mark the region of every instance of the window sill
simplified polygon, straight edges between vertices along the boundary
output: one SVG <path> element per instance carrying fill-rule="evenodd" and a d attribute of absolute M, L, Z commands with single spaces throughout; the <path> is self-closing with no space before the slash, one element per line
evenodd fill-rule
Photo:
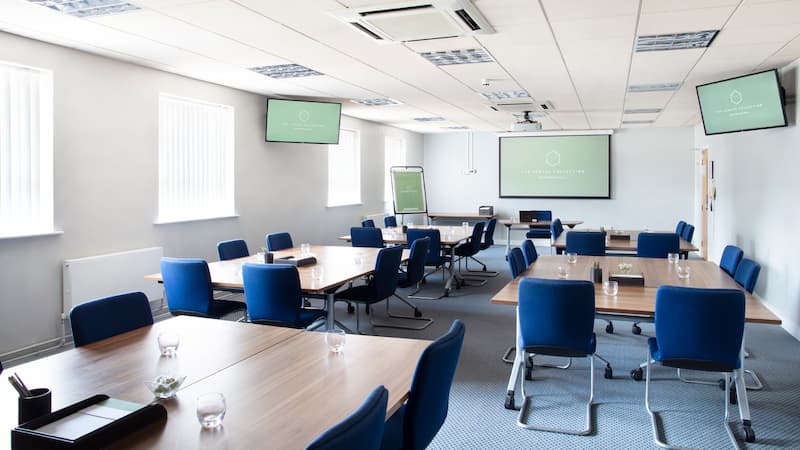
<path fill-rule="evenodd" d="M 205 217 L 193 218 L 177 219 L 161 220 L 157 219 L 154 221 L 154 225 L 165 225 L 183 223 L 195 222 L 215 220 L 221 219 L 225 219 L 238 218 L 239 216 L 237 213 L 232 215 L 218 216 Z"/>
<path fill-rule="evenodd" d="M 39 237 L 61 235 L 65 233 L 62 231 L 52 231 L 48 232 L 39 232 L 19 234 L 5 235 L 0 235 L 0 240 L 15 239 L 28 238 Z"/>
<path fill-rule="evenodd" d="M 348 207 L 346 206 L 363 206 L 363 203 L 361 202 L 358 202 L 354 203 L 339 204 L 331 205 L 326 205 L 327 208 Z"/>

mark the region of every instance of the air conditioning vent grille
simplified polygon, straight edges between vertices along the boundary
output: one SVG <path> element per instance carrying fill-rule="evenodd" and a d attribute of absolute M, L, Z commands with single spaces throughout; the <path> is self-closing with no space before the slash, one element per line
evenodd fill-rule
<path fill-rule="evenodd" d="M 429 9 L 434 7 L 430 4 L 423 4 L 421 5 L 416 5 L 404 7 L 390 8 L 377 10 L 363 11 L 359 13 L 360 16 L 365 17 L 372 15 L 379 14 L 384 14 L 402 12 Z"/>
<path fill-rule="evenodd" d="M 380 36 L 361 24 L 357 22 L 351 22 L 350 24 L 361 31 L 362 32 L 373 38 L 377 40 L 383 40 L 383 37 Z"/>
<path fill-rule="evenodd" d="M 463 9 L 458 9 L 453 12 L 464 22 L 467 27 L 473 31 L 481 30 L 481 28 L 474 20 L 469 14 L 468 12 Z"/>

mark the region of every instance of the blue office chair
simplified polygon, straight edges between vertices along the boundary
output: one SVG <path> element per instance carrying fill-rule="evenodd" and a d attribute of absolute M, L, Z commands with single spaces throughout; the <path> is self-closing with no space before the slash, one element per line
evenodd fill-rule
<path fill-rule="evenodd" d="M 679 235 L 679 236 L 683 236 L 684 231 L 687 224 L 684 220 L 680 220 L 677 225 L 676 228 L 675 233 Z"/>
<path fill-rule="evenodd" d="M 69 313 L 70 323 L 75 347 L 82 346 L 139 328 L 153 324 L 153 318 L 148 299 L 143 292 L 129 292 L 122 294 L 93 300 L 74 306 Z"/>
<path fill-rule="evenodd" d="M 214 299 L 210 275 L 207 262 L 201 259 L 165 257 L 161 259 L 160 266 L 168 308 L 171 314 L 218 318 L 233 312 L 246 310 L 246 305 L 240 302 Z"/>
<path fill-rule="evenodd" d="M 361 221 L 361 226 L 367 228 L 375 228 L 375 224 L 373 219 L 365 219 Z"/>
<path fill-rule="evenodd" d="M 751 259 L 743 258 L 738 265 L 733 279 L 744 288 L 748 293 L 752 293 L 755 288 L 760 271 L 760 265 Z"/>
<path fill-rule="evenodd" d="M 402 257 L 403 246 L 395 246 L 381 249 L 378 253 L 373 275 L 368 284 L 352 287 L 337 294 L 337 299 L 359 303 L 364 303 L 367 309 L 373 304 L 389 298 L 394 294 L 397 287 L 398 273 Z M 360 324 L 359 309 L 356 304 L 356 316 L 357 322 L 356 331 L 360 333 Z"/>
<path fill-rule="evenodd" d="M 538 253 L 532 241 L 527 239 L 522 242 L 521 249 L 524 256 L 525 262 L 526 267 L 534 263 L 538 258 Z"/>
<path fill-rule="evenodd" d="M 719 265 L 722 270 L 732 277 L 734 277 L 739 264 L 743 257 L 743 252 L 738 246 L 729 245 L 724 248 Z"/>
<path fill-rule="evenodd" d="M 405 272 L 400 272 L 397 282 L 397 286 L 401 288 L 415 287 L 418 289 L 412 293 L 412 295 L 417 293 L 421 289 L 420 285 L 425 275 L 425 260 L 428 254 L 431 238 L 425 237 L 412 241 L 409 253 L 409 257 Z M 413 304 L 395 292 L 393 295 L 409 306 L 414 309 L 414 316 L 409 316 L 392 314 L 389 309 L 390 299 L 386 300 L 386 311 L 387 317 L 421 321 L 426 322 L 418 327 L 390 324 L 378 324 L 373 322 L 372 326 L 416 330 L 422 330 L 428 327 L 434 320 L 433 318 L 423 317 L 421 312 L 416 305 Z"/>
<path fill-rule="evenodd" d="M 384 217 L 384 226 L 387 227 L 398 227 L 397 223 L 396 218 L 395 216 L 388 216 Z"/>
<path fill-rule="evenodd" d="M 481 240 L 483 235 L 485 224 L 484 222 L 479 222 L 474 225 L 472 234 L 469 242 L 457 246 L 454 250 L 454 254 L 459 265 L 459 272 L 461 272 L 461 262 L 463 259 L 466 263 L 470 257 L 474 257 L 481 249 Z M 464 277 L 463 285 L 478 286 L 482 286 L 486 284 L 488 280 L 477 280 L 474 278 Z M 476 281 L 474 284 L 469 284 L 465 282 L 468 280 Z M 466 269 L 469 270 L 468 266 L 465 265 Z"/>
<path fill-rule="evenodd" d="M 444 269 L 447 263 L 451 263 L 451 259 L 449 255 L 444 255 L 441 243 L 440 231 L 437 229 L 415 229 L 407 229 L 407 242 L 413 242 L 419 239 L 427 237 L 430 238 L 429 249 L 424 263 L 425 267 L 434 267 L 434 270 L 425 274 L 422 279 L 424 279 L 442 269 L 442 279 L 444 282 L 445 273 Z M 435 297 L 429 297 L 417 295 L 419 291 L 409 295 L 408 298 L 417 299 L 437 299 L 442 297 L 443 295 Z"/>
<path fill-rule="evenodd" d="M 521 428 L 578 435 L 585 435 L 591 433 L 592 415 L 592 404 L 594 392 L 594 357 L 606 363 L 605 378 L 613 378 L 612 369 L 608 361 L 595 354 L 596 346 L 596 337 L 593 331 L 595 316 L 595 288 L 593 283 L 585 280 L 558 280 L 531 278 L 522 278 L 519 283 L 519 301 L 517 311 L 518 330 L 517 353 L 509 382 L 509 387 L 506 400 L 506 408 L 514 409 L 514 390 L 519 380 L 523 399 L 517 423 Z M 584 429 L 576 430 L 533 425 L 527 423 L 533 397 L 526 395 L 525 380 L 520 378 L 524 367 L 526 371 L 525 379 L 532 380 L 533 364 L 525 368 L 528 355 L 544 355 L 569 358 L 588 357 L 590 370 L 590 393 L 586 408 L 586 425 Z"/>
<path fill-rule="evenodd" d="M 552 221 L 552 212 L 548 210 L 542 210 L 540 211 L 519 211 L 520 222 L 529 222 L 535 219 L 538 221 Z M 529 230 L 526 234 L 526 238 L 531 239 L 551 239 L 551 232 L 549 227 L 545 227 L 530 225 Z"/>
<path fill-rule="evenodd" d="M 271 252 L 292 248 L 293 248 L 293 244 L 291 236 L 288 232 L 280 232 L 278 233 L 272 233 L 266 235 L 266 242 L 267 250 Z"/>
<path fill-rule="evenodd" d="M 497 218 L 491 218 L 486 222 L 483 237 L 483 241 L 480 245 L 480 251 L 489 250 L 494 244 L 494 240 L 493 238 L 497 222 Z M 486 264 L 479 260 L 474 256 L 470 256 L 466 261 L 467 264 L 470 258 L 482 266 L 482 270 L 470 270 L 467 266 L 467 271 L 480 276 L 493 277 L 497 276 L 499 272 L 493 271 L 487 271 L 487 267 Z"/>
<path fill-rule="evenodd" d="M 386 412 L 388 400 L 388 390 L 382 385 L 375 388 L 358 408 L 345 419 L 319 435 L 307 446 L 305 450 L 348 450 L 352 449 L 367 450 L 379 450 L 384 433 Z"/>
<path fill-rule="evenodd" d="M 701 371 L 721 372 L 725 380 L 725 392 L 723 398 L 725 409 L 724 422 L 727 433 L 735 448 L 739 447 L 728 421 L 728 403 L 731 378 L 735 383 L 746 442 L 755 442 L 755 437 L 749 415 L 749 408 L 740 359 L 743 338 L 745 317 L 745 297 L 742 291 L 734 289 L 703 289 L 661 285 L 656 292 L 655 319 L 656 337 L 648 340 L 648 358 L 646 364 L 645 408 L 650 416 L 655 444 L 661 447 L 674 449 L 661 439 L 655 413 L 650 404 L 651 363 L 655 362 L 668 367 Z"/>
<path fill-rule="evenodd" d="M 445 421 L 448 412 L 450 391 L 465 333 L 465 325 L 459 320 L 455 320 L 447 333 L 433 341 L 423 352 L 416 367 L 412 381 L 408 399 L 386 422 L 381 448 L 385 450 L 402 449 L 414 450 L 427 448 Z"/>
<path fill-rule="evenodd" d="M 303 303 L 299 274 L 296 266 L 283 264 L 263 264 L 245 263 L 242 267 L 242 274 L 249 321 L 253 323 L 298 328 L 306 328 L 325 317 L 326 311 L 318 309 L 307 309 L 302 307 Z"/>
<path fill-rule="evenodd" d="M 220 261 L 235 259 L 249 256 L 249 252 L 245 241 L 240 239 L 230 240 L 222 241 L 217 244 L 217 248 Z"/>
<path fill-rule="evenodd" d="M 601 256 L 605 256 L 606 236 L 606 232 L 584 231 L 568 231 L 566 237 L 566 253 L 577 253 L 578 255 Z"/>
<path fill-rule="evenodd" d="M 687 223 L 683 231 L 682 236 L 687 242 L 691 243 L 693 238 L 693 235 L 695 230 L 695 226 Z"/>
<path fill-rule="evenodd" d="M 385 247 L 382 234 L 382 230 L 373 226 L 374 227 L 351 227 L 350 234 L 352 247 L 358 247 L 381 248 Z"/>
<path fill-rule="evenodd" d="M 678 235 L 674 233 L 654 233 L 644 232 L 638 234 L 637 247 L 637 256 L 651 258 L 667 258 L 668 253 L 679 253 L 680 247 L 680 240 Z"/>
<path fill-rule="evenodd" d="M 513 279 L 517 278 L 527 267 L 526 261 L 523 252 L 520 248 L 512 248 L 508 256 L 508 260 L 512 278 Z"/>

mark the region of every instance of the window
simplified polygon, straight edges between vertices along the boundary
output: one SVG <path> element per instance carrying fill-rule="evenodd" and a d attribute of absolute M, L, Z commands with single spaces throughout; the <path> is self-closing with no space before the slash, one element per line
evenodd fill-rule
<path fill-rule="evenodd" d="M 358 133 L 356 131 L 341 129 L 340 134 L 339 145 L 328 145 L 328 206 L 337 206 L 357 204 L 361 203 L 360 162 L 360 146 Z"/>
<path fill-rule="evenodd" d="M 0 237 L 9 237 L 53 233 L 53 72 L 0 62 Z"/>
<path fill-rule="evenodd" d="M 207 103 L 196 100 L 161 94 L 159 98 L 159 127 L 158 142 L 159 158 L 158 223 L 162 223 L 235 216 L 234 199 L 234 107 Z"/>
<path fill-rule="evenodd" d="M 389 204 L 393 203 L 390 170 L 392 166 L 406 166 L 406 153 L 405 140 L 399 137 L 385 136 L 384 159 L 385 165 L 384 176 L 385 180 L 384 187 L 384 201 Z"/>

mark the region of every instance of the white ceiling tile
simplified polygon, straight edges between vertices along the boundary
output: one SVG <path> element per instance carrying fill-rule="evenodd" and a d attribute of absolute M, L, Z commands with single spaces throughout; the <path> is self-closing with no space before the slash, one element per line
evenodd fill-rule
<path fill-rule="evenodd" d="M 458 37 L 411 42 L 404 43 L 404 45 L 413 51 L 419 53 L 469 49 L 481 47 L 474 37 L 467 36 Z"/>
<path fill-rule="evenodd" d="M 736 6 L 742 0 L 671 0 L 667 1 L 659 0 L 642 0 L 642 14 L 687 10 L 700 9 L 727 6 Z"/>
<path fill-rule="evenodd" d="M 589 124 L 583 112 L 552 112 L 547 114 L 550 117 L 564 129 L 578 130 L 583 129 L 589 129 Z"/>
<path fill-rule="evenodd" d="M 590 126 L 595 129 L 619 128 L 622 114 L 620 110 L 616 112 L 587 112 L 586 114 L 588 118 Z"/>
<path fill-rule="evenodd" d="M 637 13 L 638 5 L 638 0 L 609 0 L 600 2 L 592 0 L 572 0 L 568 1 L 558 0 L 543 0 L 544 8 L 549 20 L 553 22 L 573 20 L 589 18 L 598 18 L 634 15 Z"/>
<path fill-rule="evenodd" d="M 796 1 L 777 1 L 765 3 L 749 3 L 745 2 L 735 13 L 728 24 L 732 28 L 744 27 L 745 28 L 752 28 L 756 27 L 763 28 L 776 25 L 791 24 L 800 24 L 800 2 Z"/>
<path fill-rule="evenodd" d="M 537 2 L 526 0 L 505 0 L 501 1 L 493 0 L 475 0 L 473 3 L 495 29 L 510 26 L 525 25 L 531 27 L 546 25 L 545 19 Z"/>
<path fill-rule="evenodd" d="M 624 105 L 625 109 L 648 108 L 664 108 L 667 103 L 673 96 L 674 92 L 669 91 L 661 92 L 627 92 Z"/>
<path fill-rule="evenodd" d="M 642 14 L 639 23 L 638 33 L 640 36 L 649 35 L 688 32 L 720 29 L 734 10 L 735 6 L 729 6 L 725 7 L 690 10 L 672 11 L 647 14 Z"/>

